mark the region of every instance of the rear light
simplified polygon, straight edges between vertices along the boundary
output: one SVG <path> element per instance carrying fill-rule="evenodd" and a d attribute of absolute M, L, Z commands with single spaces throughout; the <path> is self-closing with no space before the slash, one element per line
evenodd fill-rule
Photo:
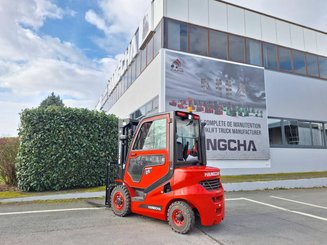
<path fill-rule="evenodd" d="M 191 120 L 199 120 L 199 116 L 197 115 L 195 115 L 191 113 L 190 114 L 185 112 L 181 112 L 179 111 L 175 113 L 177 114 L 176 115 L 181 117 L 183 118 L 187 118 Z"/>
<path fill-rule="evenodd" d="M 176 115 L 181 117 L 186 118 L 187 117 L 187 113 L 183 112 L 176 112 Z"/>

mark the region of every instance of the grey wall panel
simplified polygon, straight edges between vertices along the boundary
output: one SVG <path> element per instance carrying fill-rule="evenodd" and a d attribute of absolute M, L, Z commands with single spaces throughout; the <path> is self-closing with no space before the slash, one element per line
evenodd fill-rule
<path fill-rule="evenodd" d="M 327 106 L 327 82 L 323 80 L 300 76 L 278 72 L 265 70 L 265 81 L 267 97 L 267 104 L 268 116 L 301 119 L 327 121 L 326 104 Z"/>
<path fill-rule="evenodd" d="M 200 0 L 202 1 L 194 0 L 189 0 L 189 22 L 192 23 L 199 25 L 205 26 L 209 26 L 209 22 L 208 5 L 208 0 Z"/>
<path fill-rule="evenodd" d="M 290 25 L 291 31 L 291 47 L 295 49 L 304 50 L 305 50 L 304 42 L 304 38 L 303 27 L 300 27 L 292 24 Z"/>
<path fill-rule="evenodd" d="M 188 0 L 177 0 L 179 1 L 173 0 L 166 0 L 166 7 L 165 16 L 175 19 L 183 21 L 188 21 Z"/>
<path fill-rule="evenodd" d="M 318 53 L 327 57 L 327 36 L 326 34 L 318 33 L 317 34 L 317 45 Z"/>
<path fill-rule="evenodd" d="M 223 31 L 227 31 L 227 4 L 213 0 L 210 0 L 209 3 L 209 27 L 215 29 Z"/>

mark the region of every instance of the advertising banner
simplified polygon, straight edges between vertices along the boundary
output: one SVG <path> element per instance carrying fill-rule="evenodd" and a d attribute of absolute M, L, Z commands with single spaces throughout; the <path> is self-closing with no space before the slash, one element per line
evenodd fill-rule
<path fill-rule="evenodd" d="M 175 110 L 187 110 L 187 106 L 192 106 L 193 112 L 200 115 L 202 121 L 206 122 L 206 146 L 208 159 L 242 160 L 266 160 L 270 159 L 270 154 L 267 123 L 266 100 L 264 77 L 264 70 L 261 68 L 225 62 L 212 59 L 169 51 L 166 51 L 165 72 L 165 91 L 166 111 Z"/>

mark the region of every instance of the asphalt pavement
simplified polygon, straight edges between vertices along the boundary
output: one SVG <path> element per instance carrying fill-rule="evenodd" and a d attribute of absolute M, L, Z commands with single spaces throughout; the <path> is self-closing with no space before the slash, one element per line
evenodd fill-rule
<path fill-rule="evenodd" d="M 226 218 L 221 224 L 210 227 L 202 227 L 198 222 L 195 228 L 190 234 L 182 235 L 173 232 L 166 222 L 161 221 L 137 215 L 133 215 L 123 218 L 115 216 L 110 209 L 103 207 L 103 199 L 89 200 L 78 200 L 69 202 L 18 203 L 0 205 L 0 244 L 146 244 L 326 244 L 327 234 L 327 188 L 318 188 L 316 189 L 300 189 L 265 191 L 237 192 L 226 193 Z"/>

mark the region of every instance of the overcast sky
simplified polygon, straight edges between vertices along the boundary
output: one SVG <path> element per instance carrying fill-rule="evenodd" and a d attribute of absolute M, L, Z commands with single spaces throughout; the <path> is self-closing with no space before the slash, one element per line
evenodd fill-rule
<path fill-rule="evenodd" d="M 25 108 L 37 107 L 42 100 L 52 92 L 61 96 L 65 105 L 73 107 L 84 107 L 93 109 L 106 84 L 120 54 L 124 52 L 143 15 L 151 0 L 10 0 L 0 0 L 0 136 L 16 136 L 19 123 L 19 112 Z M 230 2 L 307 26 L 327 32 L 327 0 L 230 0 Z"/>

